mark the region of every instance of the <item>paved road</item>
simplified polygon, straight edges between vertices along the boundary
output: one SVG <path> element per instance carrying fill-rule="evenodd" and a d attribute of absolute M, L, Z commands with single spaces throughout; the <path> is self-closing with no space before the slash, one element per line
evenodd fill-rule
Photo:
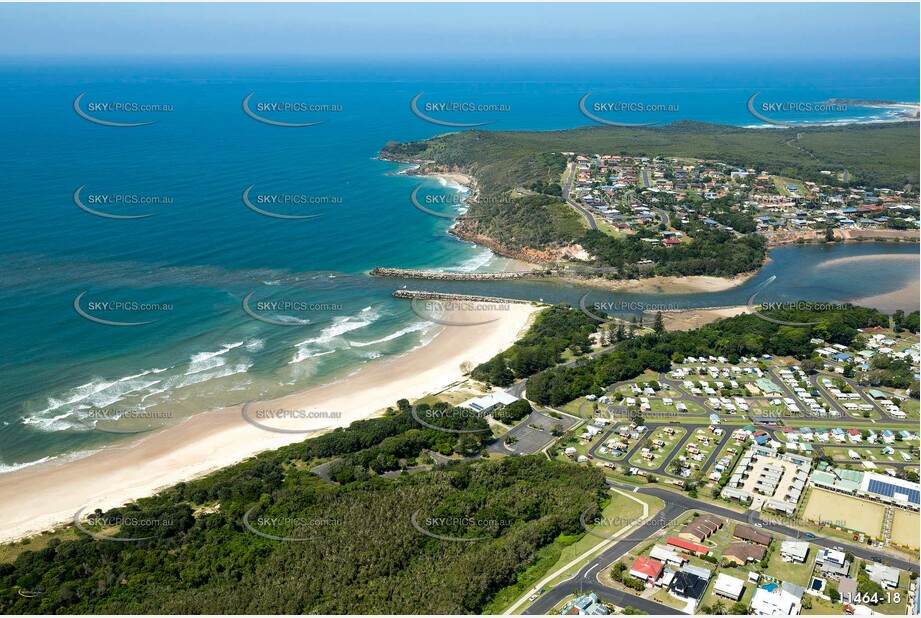
<path fill-rule="evenodd" d="M 757 523 L 761 521 L 758 513 L 751 511 L 741 513 L 713 504 L 693 499 L 678 493 L 655 487 L 640 487 L 637 492 L 657 497 L 665 501 L 669 506 L 676 505 L 682 506 L 684 510 L 695 510 L 704 511 L 739 522 L 748 523 Z M 921 569 L 918 563 L 894 557 L 884 553 L 880 553 L 879 549 L 861 545 L 855 545 L 836 538 L 819 538 L 815 539 L 803 539 L 814 545 L 829 548 L 839 546 L 852 553 L 857 557 L 870 560 L 877 556 L 881 557 L 886 564 L 905 570 L 917 572 Z M 795 538 L 804 536 L 802 532 L 790 527 L 768 522 L 763 522 L 764 530 Z M 626 491 L 634 491 L 634 487 L 608 480 L 607 484 Z"/>
<path fill-rule="evenodd" d="M 576 173 L 576 164 L 570 164 L 570 173 L 564 185 L 562 192 L 563 197 L 567 204 L 579 211 L 585 218 L 591 230 L 597 230 L 597 224 L 594 217 L 591 212 L 586 209 L 582 206 L 578 204 L 569 197 L 571 189 Z"/>
<path fill-rule="evenodd" d="M 842 376 L 836 375 L 832 377 L 840 377 L 844 382 L 850 386 L 865 399 L 871 403 L 882 418 L 882 422 L 891 423 L 910 423 L 917 427 L 917 421 L 895 419 L 890 416 L 886 410 L 881 407 L 875 399 L 868 394 L 865 386 L 850 378 L 846 378 Z"/>
<path fill-rule="evenodd" d="M 660 217 L 662 221 L 666 228 L 670 225 L 670 215 L 663 209 L 656 207 L 651 207 L 651 209 L 657 213 Z"/>
<path fill-rule="evenodd" d="M 649 474 L 661 475 L 682 482 L 684 478 L 674 474 L 669 469 L 670 462 L 683 453 L 686 446 L 694 437 L 696 430 L 707 427 L 699 423 L 692 423 L 670 422 L 664 423 L 646 422 L 647 431 L 629 447 L 625 455 L 619 459 L 612 459 L 596 452 L 614 433 L 616 425 L 626 423 L 630 419 L 620 419 L 615 421 L 614 426 L 603 435 L 587 452 L 600 461 L 606 461 L 620 465 L 635 466 L 629 461 L 642 447 L 645 441 L 658 429 L 668 427 L 685 429 L 686 434 L 679 439 L 679 443 L 672 449 L 667 457 L 661 457 L 660 462 L 655 468 L 637 467 Z M 708 469 L 726 442 L 731 436 L 731 432 L 727 430 L 721 437 L 710 436 L 717 440 L 713 451 L 704 462 L 700 463 L 700 470 L 704 471 Z"/>
<path fill-rule="evenodd" d="M 823 399 L 828 401 L 833 409 L 839 413 L 841 422 L 872 423 L 882 422 L 888 424 L 898 424 L 902 423 L 916 427 L 918 421 L 894 419 L 866 392 L 866 387 L 853 380 L 841 376 L 822 373 L 815 373 L 807 376 L 808 383 L 819 391 Z M 848 411 L 832 396 L 821 382 L 822 378 L 839 378 L 852 387 L 856 393 L 860 395 L 862 399 L 872 404 L 875 410 L 880 416 L 880 420 L 863 418 L 862 416 L 854 416 Z M 799 405 L 803 405 L 790 388 L 779 376 L 777 367 L 769 369 L 770 377 L 785 391 L 786 395 L 797 401 Z M 803 420 L 807 417 L 793 417 Z M 825 420 L 835 420 L 833 417 Z"/>
<path fill-rule="evenodd" d="M 659 488 L 649 487 L 638 488 L 608 480 L 608 485 L 627 491 L 641 493 L 662 499 L 666 506 L 647 522 L 589 562 L 571 578 L 553 588 L 538 599 L 523 613 L 529 615 L 544 615 L 575 590 L 593 591 L 602 599 L 623 607 L 630 605 L 653 614 L 675 615 L 682 613 L 676 609 L 603 585 L 596 579 L 598 573 L 658 531 L 670 525 L 678 516 L 687 511 L 709 512 L 726 519 L 748 524 L 761 523 L 764 529 L 777 535 L 775 542 L 781 541 L 783 537 L 802 537 L 802 532 L 789 527 L 761 520 L 760 514 L 750 511 L 741 513 L 713 504 L 692 499 L 684 495 Z M 887 564 L 905 570 L 920 572 L 917 563 L 879 553 L 877 549 L 833 539 L 804 539 L 814 545 L 827 548 L 841 547 L 862 559 L 871 560 L 878 556 Z"/>
<path fill-rule="evenodd" d="M 545 615 L 576 589 L 586 592 L 594 592 L 603 600 L 622 607 L 631 606 L 655 615 L 677 615 L 683 612 L 663 604 L 615 589 L 600 583 L 597 579 L 598 574 L 609 565 L 657 532 L 668 525 L 686 510 L 681 504 L 668 504 L 663 510 L 651 516 L 649 520 L 601 553 L 583 567 L 571 578 L 549 590 L 522 613 L 526 615 Z"/>
<path fill-rule="evenodd" d="M 820 379 L 826 377 L 819 374 L 806 375 L 809 384 L 820 392 L 822 396 L 839 415 L 843 418 L 853 418 L 849 412 L 834 398 L 820 382 Z M 868 420 L 861 417 L 859 420 L 863 421 Z"/>
<path fill-rule="evenodd" d="M 709 456 L 701 466 L 700 469 L 706 472 L 717 460 L 717 458 L 732 436 L 732 431 L 728 428 L 724 428 L 724 434 L 720 436 L 718 442 Z"/>
<path fill-rule="evenodd" d="M 575 418 L 567 415 L 562 415 L 558 418 L 553 418 L 545 411 L 541 409 L 535 409 L 530 415 L 518 422 L 506 433 L 501 436 L 486 447 L 487 451 L 494 454 L 511 455 L 533 454 L 538 452 L 557 438 L 549 432 L 553 425 L 560 424 L 564 431 L 569 429 L 579 421 Z M 506 446 L 505 439 L 511 435 L 517 438 L 517 442 Z M 545 430 L 540 430 L 530 427 L 531 424 L 543 426 Z"/>

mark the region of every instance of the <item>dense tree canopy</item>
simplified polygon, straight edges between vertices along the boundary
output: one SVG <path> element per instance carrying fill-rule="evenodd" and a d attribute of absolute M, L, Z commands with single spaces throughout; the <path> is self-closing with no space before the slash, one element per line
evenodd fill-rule
<path fill-rule="evenodd" d="M 724 355 L 732 360 L 742 356 L 759 356 L 763 354 L 787 355 L 802 359 L 811 358 L 817 345 L 809 341 L 818 337 L 832 343 L 850 345 L 859 334 L 859 328 L 888 324 L 888 316 L 875 310 L 849 306 L 836 311 L 814 310 L 810 304 L 800 303 L 797 309 L 779 309 L 761 312 L 777 320 L 802 323 L 817 322 L 811 326 L 791 326 L 773 323 L 750 314 L 725 319 L 692 331 L 648 334 L 619 344 L 616 350 L 571 368 L 556 367 L 534 375 L 529 379 L 527 391 L 530 399 L 538 403 L 558 406 L 586 394 L 595 393 L 612 383 L 633 378 L 649 369 L 660 372 L 669 370 L 674 357 Z"/>

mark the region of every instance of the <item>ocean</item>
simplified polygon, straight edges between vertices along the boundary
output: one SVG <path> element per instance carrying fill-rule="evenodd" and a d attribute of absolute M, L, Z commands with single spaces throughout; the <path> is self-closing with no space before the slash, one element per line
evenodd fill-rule
<path fill-rule="evenodd" d="M 0 472 L 102 448 L 126 437 L 104 430 L 115 417 L 133 418 L 137 431 L 179 421 L 194 412 L 278 395 L 339 379 L 366 363 L 425 345 L 437 328 L 389 294 L 403 283 L 366 276 L 374 266 L 483 271 L 502 269 L 506 260 L 446 233 L 451 221 L 419 212 L 409 200 L 415 187 L 434 199 L 463 197 L 464 189 L 455 183 L 402 175 L 408 167 L 375 158 L 386 142 L 421 140 L 456 128 L 429 123 L 412 112 L 410 101 L 422 92 L 416 109 L 436 119 L 487 122 L 486 130 L 559 129 L 593 124 L 578 108 L 587 92 L 593 101 L 643 102 L 667 110 L 630 115 L 629 122 L 692 120 L 762 127 L 745 106 L 755 92 L 765 101 L 823 101 L 831 98 L 917 100 L 918 63 L 758 66 L 731 59 L 709 65 L 588 63 L 575 67 L 541 63 L 462 65 L 416 62 L 334 65 L 286 60 L 253 62 L 149 61 L 124 66 L 77 62 L 0 64 L 4 111 L 0 118 L 5 223 L 0 232 Z M 775 250 L 762 274 L 730 292 L 682 295 L 620 294 L 616 298 L 693 307 L 741 304 L 769 276 L 776 276 L 763 298 L 844 301 L 890 292 L 917 280 L 917 246 L 869 244 L 832 247 L 794 247 Z M 571 284 L 530 282 L 425 284 L 429 288 L 576 304 L 587 291 Z M 798 122 L 875 122 L 894 118 L 897 109 L 852 107 L 845 111 L 803 111 L 783 117 Z M 100 125 L 77 115 L 73 102 L 85 92 L 77 107 L 92 117 L 115 123 L 157 122 L 132 128 Z M 461 103 L 489 107 L 469 114 L 445 114 L 438 105 Z M 322 124 L 292 128 L 258 121 L 245 113 L 242 102 L 252 93 L 247 109 L 273 122 Z M 133 105 L 159 105 L 158 111 L 130 111 Z M 112 326 L 98 322 L 151 322 L 135 326 Z M 864 255 L 859 267 L 839 259 Z M 593 291 L 592 298 L 611 299 L 613 295 Z"/>

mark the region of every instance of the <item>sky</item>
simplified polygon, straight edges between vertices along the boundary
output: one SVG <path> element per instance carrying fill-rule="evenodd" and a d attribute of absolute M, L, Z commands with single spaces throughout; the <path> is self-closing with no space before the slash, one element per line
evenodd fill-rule
<path fill-rule="evenodd" d="M 410 3 L 406 4 L 0 4 L 0 58 L 83 57 L 127 58 L 176 56 L 183 57 L 283 56 L 356 59 L 445 57 L 472 58 L 553 58 L 597 62 L 612 58 L 715 60 L 737 67 L 740 62 L 777 59 L 919 58 L 919 3 L 826 3 L 724 4 L 720 3 L 582 4 L 505 3 L 487 4 Z"/>

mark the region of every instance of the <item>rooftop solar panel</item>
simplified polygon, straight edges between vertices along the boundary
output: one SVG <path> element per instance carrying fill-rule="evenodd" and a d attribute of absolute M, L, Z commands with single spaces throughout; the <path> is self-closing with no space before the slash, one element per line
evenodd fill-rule
<path fill-rule="evenodd" d="M 907 500 L 912 503 L 917 504 L 921 503 L 921 494 L 918 490 L 901 487 L 879 480 L 871 479 L 868 485 L 868 491 L 892 498 L 897 495 L 903 496 L 907 496 Z"/>

